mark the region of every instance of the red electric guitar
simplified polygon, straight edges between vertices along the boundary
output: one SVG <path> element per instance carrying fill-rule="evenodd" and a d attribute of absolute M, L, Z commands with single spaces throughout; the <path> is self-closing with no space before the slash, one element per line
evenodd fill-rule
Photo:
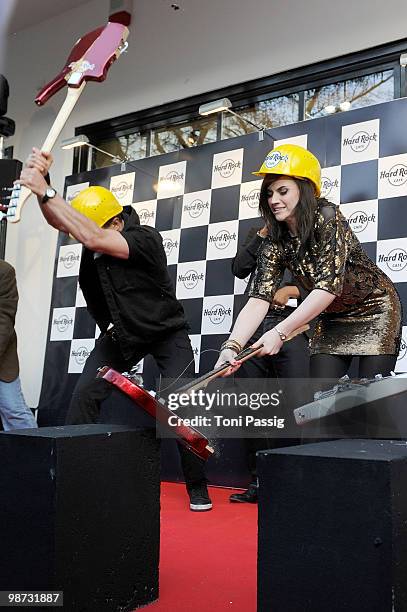
<path fill-rule="evenodd" d="M 41 148 L 42 151 L 50 152 L 88 81 L 95 81 L 100 82 L 105 80 L 109 68 L 119 55 L 127 49 L 128 28 L 123 23 L 109 22 L 104 26 L 100 27 L 80 38 L 73 48 L 61 73 L 43 88 L 36 97 L 35 102 L 40 106 L 64 86 L 68 85 L 66 98 Z M 32 192 L 26 187 L 16 186 L 7 199 L 9 204 L 1 206 L 0 210 L 8 209 L 6 213 L 0 212 L 0 220 L 5 216 L 10 223 L 15 223 L 20 220 L 22 207 Z"/>
<path fill-rule="evenodd" d="M 132 381 L 131 377 L 121 374 L 105 365 L 99 371 L 97 376 L 103 378 L 118 388 L 127 395 L 141 408 L 156 420 L 160 424 L 175 434 L 181 443 L 192 452 L 205 461 L 214 453 L 214 449 L 210 446 L 209 441 L 204 435 L 194 428 L 185 424 L 181 418 L 174 412 L 167 407 L 164 400 L 158 400 L 149 392 Z M 175 391 L 185 393 L 189 390 L 195 389 L 199 380 L 200 388 L 207 385 L 209 381 L 219 376 L 228 369 L 230 364 L 226 362 L 198 379 L 194 380 L 192 384 Z M 242 361 L 256 354 L 260 349 L 256 349 L 248 348 L 235 357 Z M 175 417 L 176 425 L 172 426 L 169 423 L 169 417 Z"/>
<path fill-rule="evenodd" d="M 209 441 L 204 435 L 194 428 L 185 424 L 181 418 L 167 407 L 164 400 L 158 400 L 149 392 L 132 381 L 131 377 L 119 373 L 113 369 L 106 366 L 99 369 L 98 376 L 103 378 L 118 388 L 132 399 L 137 405 L 150 415 L 159 423 L 176 435 L 181 443 L 192 452 L 205 461 L 214 453 L 214 449 L 210 446 Z M 176 390 L 177 394 L 183 394 L 206 387 L 210 381 L 220 376 L 230 367 L 229 361 L 193 381 L 189 384 Z M 258 353 L 262 349 L 249 347 L 236 355 L 235 359 L 243 362 Z M 293 332 L 286 338 L 285 342 L 310 328 L 307 324 Z M 169 417 L 175 417 L 176 425 L 169 425 Z"/>

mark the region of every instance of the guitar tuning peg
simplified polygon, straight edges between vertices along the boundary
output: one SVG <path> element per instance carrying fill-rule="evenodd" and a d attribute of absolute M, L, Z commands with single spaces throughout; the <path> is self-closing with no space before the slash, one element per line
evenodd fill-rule
<path fill-rule="evenodd" d="M 126 40 L 118 49 L 120 54 L 126 53 L 128 49 L 129 44 Z"/>

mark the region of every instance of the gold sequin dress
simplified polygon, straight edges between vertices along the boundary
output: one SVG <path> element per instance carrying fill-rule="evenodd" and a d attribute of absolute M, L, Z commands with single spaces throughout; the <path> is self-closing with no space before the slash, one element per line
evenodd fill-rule
<path fill-rule="evenodd" d="M 369 259 L 338 207 L 324 200 L 319 200 L 315 217 L 313 246 L 300 257 L 300 240 L 287 234 L 283 247 L 272 241 L 270 237 L 265 238 L 259 252 L 257 271 L 250 288 L 250 297 L 272 301 L 286 267 L 291 270 L 294 277 L 306 290 L 321 289 L 333 294 L 337 297 L 324 312 L 319 315 L 311 344 L 311 354 L 324 353 L 343 355 L 393 355 L 398 354 L 401 334 L 401 303 L 393 283 L 376 264 Z"/>

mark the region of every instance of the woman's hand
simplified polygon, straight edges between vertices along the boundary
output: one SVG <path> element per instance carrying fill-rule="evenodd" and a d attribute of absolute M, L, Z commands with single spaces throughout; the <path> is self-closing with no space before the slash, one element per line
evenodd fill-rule
<path fill-rule="evenodd" d="M 278 353 L 283 345 L 283 342 L 280 337 L 278 333 L 273 329 L 271 329 L 262 336 L 257 342 L 252 345 L 252 348 L 259 348 L 263 343 L 263 348 L 258 352 L 256 356 L 260 357 L 268 355 L 273 355 Z"/>
<path fill-rule="evenodd" d="M 220 352 L 219 357 L 215 365 L 215 369 L 226 362 L 229 362 L 233 365 L 230 367 L 220 376 L 229 376 L 234 373 L 240 368 L 241 362 L 235 360 L 236 352 L 230 349 L 225 349 Z"/>

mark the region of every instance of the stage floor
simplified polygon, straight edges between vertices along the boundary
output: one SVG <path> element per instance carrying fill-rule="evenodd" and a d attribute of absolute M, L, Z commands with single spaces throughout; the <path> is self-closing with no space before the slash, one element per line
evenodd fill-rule
<path fill-rule="evenodd" d="M 201 612 L 230 610 L 234 612 L 255 612 L 256 608 L 257 522 L 257 505 L 233 503 L 229 503 L 229 496 L 234 490 L 214 487 L 208 487 L 213 504 L 212 511 L 199 513 L 189 511 L 189 501 L 184 485 L 163 482 L 161 494 L 161 541 L 160 564 L 160 599 L 147 607 L 154 612 Z"/>

